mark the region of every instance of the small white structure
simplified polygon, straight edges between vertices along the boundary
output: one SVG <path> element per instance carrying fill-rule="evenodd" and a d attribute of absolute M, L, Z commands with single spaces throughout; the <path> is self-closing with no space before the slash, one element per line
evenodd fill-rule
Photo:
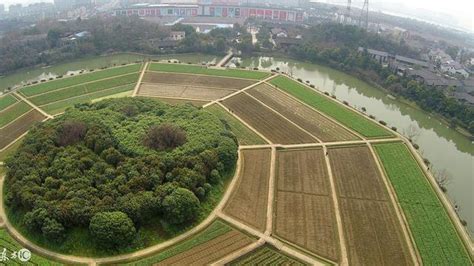
<path fill-rule="evenodd" d="M 169 37 L 170 40 L 179 41 L 184 39 L 185 37 L 185 32 L 183 31 L 171 31 Z"/>
<path fill-rule="evenodd" d="M 440 68 L 442 72 L 447 73 L 454 75 L 461 75 L 465 77 L 463 78 L 467 78 L 469 77 L 469 73 L 462 67 L 462 65 L 455 61 L 451 60 L 441 64 Z"/>

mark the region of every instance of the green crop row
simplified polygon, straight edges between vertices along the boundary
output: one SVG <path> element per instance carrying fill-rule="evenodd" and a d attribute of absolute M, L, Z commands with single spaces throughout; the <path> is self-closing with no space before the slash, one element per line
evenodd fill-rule
<path fill-rule="evenodd" d="M 0 127 L 2 127 L 11 122 L 22 115 L 26 113 L 32 109 L 29 105 L 22 101 L 15 104 L 8 109 L 1 112 L 0 113 Z"/>
<path fill-rule="evenodd" d="M 30 97 L 39 94 L 63 88 L 78 85 L 84 83 L 102 79 L 114 77 L 115 76 L 138 72 L 140 70 L 141 64 L 134 64 L 126 66 L 113 68 L 105 70 L 102 70 L 90 73 L 78 75 L 73 77 L 66 77 L 52 81 L 46 82 L 31 86 L 23 88 L 19 91 L 25 96 Z"/>
<path fill-rule="evenodd" d="M 13 104 L 17 102 L 17 99 L 11 95 L 9 94 L 1 97 L 0 98 L 0 111 L 4 110 L 5 109 Z"/>
<path fill-rule="evenodd" d="M 279 76 L 270 80 L 272 84 L 318 110 L 327 115 L 332 117 L 341 123 L 363 135 L 368 138 L 372 138 L 393 137 L 392 133 L 363 116 L 352 111 L 338 103 L 299 83 L 283 76 Z"/>
<path fill-rule="evenodd" d="M 43 94 L 30 98 L 33 103 L 39 106 L 58 101 L 63 100 L 70 98 L 111 88 L 127 84 L 136 83 L 138 78 L 138 73 L 122 76 L 112 79 L 99 81 L 76 86 Z"/>
<path fill-rule="evenodd" d="M 75 105 L 75 104 L 91 102 L 93 100 L 112 95 L 124 92 L 133 90 L 135 84 L 130 84 L 118 87 L 110 89 L 104 90 L 89 94 L 83 95 L 76 97 L 64 100 L 59 101 L 42 106 L 41 107 L 44 111 L 52 115 L 54 115 L 62 112 L 66 109 Z"/>
<path fill-rule="evenodd" d="M 204 66 L 189 65 L 181 64 L 170 64 L 156 63 L 152 63 L 149 68 L 149 70 L 166 72 L 183 73 L 196 74 L 216 76 L 227 77 L 241 78 L 250 79 L 263 79 L 269 76 L 269 73 L 254 71 L 245 70 L 237 69 L 222 69 L 208 68 Z"/>
<path fill-rule="evenodd" d="M 205 109 L 217 116 L 221 121 L 225 121 L 226 124 L 230 129 L 236 136 L 240 145 L 251 145 L 266 144 L 265 140 L 264 140 L 254 132 L 248 128 L 238 120 L 218 105 L 215 104 Z"/>
<path fill-rule="evenodd" d="M 190 238 L 171 247 L 153 256 L 129 263 L 126 265 L 154 265 L 164 260 L 184 252 L 209 241 L 226 233 L 231 231 L 233 229 L 221 221 L 217 220 L 205 229 L 199 233 Z"/>
<path fill-rule="evenodd" d="M 415 159 L 407 147 L 401 142 L 374 145 L 376 151 L 382 162 L 384 168 L 394 188 L 401 206 L 407 218 L 409 226 L 422 259 L 425 265 L 472 265 L 472 261 L 444 207 Z"/>
<path fill-rule="evenodd" d="M 2 252 L 5 248 L 5 254 L 8 260 L 2 262 L 6 265 L 43 265 L 47 266 L 54 265 L 62 265 L 62 264 L 54 262 L 48 259 L 39 256 L 33 253 L 30 259 L 26 262 L 20 261 L 18 257 L 16 258 L 12 257 L 13 252 L 18 252 L 23 247 L 11 237 L 5 229 L 0 229 L 0 247 Z"/>
<path fill-rule="evenodd" d="M 271 247 L 267 246 L 263 246 L 252 252 L 230 263 L 230 265 L 307 265 L 286 255 L 278 251 Z"/>

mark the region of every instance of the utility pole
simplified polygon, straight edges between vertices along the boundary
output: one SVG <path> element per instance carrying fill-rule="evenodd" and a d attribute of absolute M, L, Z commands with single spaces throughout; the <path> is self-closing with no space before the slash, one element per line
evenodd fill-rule
<path fill-rule="evenodd" d="M 359 27 L 364 27 L 367 31 L 368 29 L 368 21 L 369 11 L 368 6 L 369 8 L 369 2 L 368 0 L 364 0 L 364 2 L 360 17 L 359 18 Z M 362 26 L 362 21 L 365 24 L 363 25 Z"/>

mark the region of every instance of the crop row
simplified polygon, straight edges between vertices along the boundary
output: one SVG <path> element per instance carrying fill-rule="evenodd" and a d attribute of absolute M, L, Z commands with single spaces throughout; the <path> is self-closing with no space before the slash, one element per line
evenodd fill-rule
<path fill-rule="evenodd" d="M 11 95 L 9 94 L 2 97 L 0 97 L 0 111 L 1 111 L 12 105 L 17 102 L 17 99 Z"/>
<path fill-rule="evenodd" d="M 43 94 L 30 98 L 33 103 L 37 105 L 43 105 L 54 102 L 82 95 L 89 93 L 93 93 L 99 91 L 119 86 L 137 82 L 138 77 L 138 73 L 137 73 L 127 75 L 108 80 L 103 80 L 91 83 L 76 86 Z"/>
<path fill-rule="evenodd" d="M 233 229 L 221 221 L 214 221 L 213 223 L 201 232 L 186 240 L 180 243 L 175 245 L 168 249 L 158 253 L 156 255 L 137 261 L 129 263 L 128 265 L 153 265 L 158 263 L 164 260 L 189 250 L 199 245 L 207 242 L 215 238 L 230 232 Z"/>
<path fill-rule="evenodd" d="M 267 246 L 264 246 L 230 263 L 230 265 L 299 265 L 305 265 L 305 264 L 290 257 L 278 251 L 271 247 Z"/>
<path fill-rule="evenodd" d="M 472 262 L 453 224 L 436 194 L 420 167 L 409 150 L 404 144 L 400 143 L 393 143 L 379 144 L 375 145 L 375 149 L 394 188 L 402 208 L 407 218 L 409 226 L 414 237 L 415 243 L 418 249 L 424 264 L 429 265 L 471 265 Z"/>
<path fill-rule="evenodd" d="M 54 115 L 62 112 L 69 107 L 73 106 L 76 104 L 90 102 L 97 99 L 124 92 L 133 90 L 135 84 L 129 84 L 124 86 L 116 87 L 110 89 L 102 90 L 97 92 L 84 95 L 55 102 L 42 106 L 41 107 L 44 111 L 52 115 Z"/>
<path fill-rule="evenodd" d="M 219 69 L 209 68 L 202 66 L 191 65 L 179 64 L 172 64 L 152 63 L 148 69 L 152 71 L 157 71 L 179 73 L 185 73 L 206 75 L 228 77 L 240 78 L 251 79 L 263 79 L 269 76 L 269 73 L 236 69 Z"/>
<path fill-rule="evenodd" d="M 2 127 L 11 122 L 20 116 L 32 109 L 29 105 L 22 101 L 15 104 L 6 110 L 2 112 L 0 112 L 0 127 Z"/>
<path fill-rule="evenodd" d="M 80 75 L 72 77 L 64 77 L 64 78 L 27 87 L 21 89 L 20 92 L 24 95 L 28 97 L 47 92 L 56 90 L 62 88 L 69 87 L 92 81 L 109 78 L 116 76 L 121 75 L 137 72 L 140 70 L 141 64 L 135 64 L 122 67 L 118 67 Z"/>
<path fill-rule="evenodd" d="M 372 121 L 352 111 L 338 103 L 330 99 L 295 81 L 283 76 L 279 76 L 269 81 L 274 85 L 290 94 L 309 105 L 326 114 L 332 117 L 341 123 L 354 130 L 366 137 L 371 138 L 389 137 L 394 136 L 389 131 L 381 127 Z"/>

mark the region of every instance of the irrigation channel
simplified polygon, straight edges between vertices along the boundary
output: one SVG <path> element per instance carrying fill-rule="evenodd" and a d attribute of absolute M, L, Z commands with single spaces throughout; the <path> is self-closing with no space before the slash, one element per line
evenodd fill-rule
<path fill-rule="evenodd" d="M 433 172 L 445 170 L 451 178 L 447 186 L 449 197 L 454 204 L 458 205 L 458 211 L 461 217 L 467 221 L 471 237 L 474 236 L 474 209 L 472 205 L 474 201 L 474 196 L 472 192 L 474 188 L 474 144 L 466 137 L 426 113 L 396 99 L 385 92 L 371 86 L 356 78 L 336 70 L 326 67 L 283 58 L 261 57 L 253 57 L 251 58 L 238 59 L 241 66 L 250 67 L 256 67 L 269 70 L 279 67 L 281 71 L 292 74 L 296 78 L 300 78 L 304 81 L 308 80 L 321 90 L 335 95 L 339 99 L 344 100 L 359 108 L 365 107 L 368 114 L 374 115 L 377 119 L 386 121 L 388 125 L 397 127 L 398 131 L 403 133 L 410 127 L 417 127 L 419 135 L 413 139 L 420 147 L 421 154 L 431 162 Z"/>

